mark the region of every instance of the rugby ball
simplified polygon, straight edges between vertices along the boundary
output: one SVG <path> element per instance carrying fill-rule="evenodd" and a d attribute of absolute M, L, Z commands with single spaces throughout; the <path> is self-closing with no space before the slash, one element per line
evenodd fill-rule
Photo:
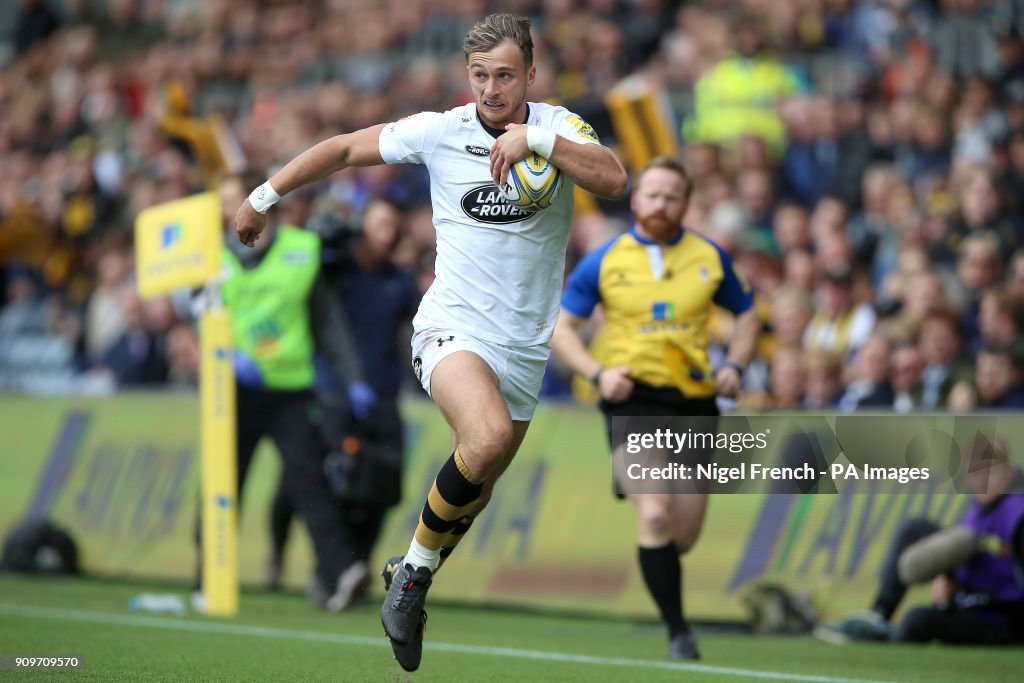
<path fill-rule="evenodd" d="M 548 208 L 553 203 L 559 192 L 563 181 L 562 172 L 545 158 L 536 152 L 530 152 L 528 156 L 511 167 L 506 182 L 499 190 L 505 201 L 523 211 L 536 212 Z"/>

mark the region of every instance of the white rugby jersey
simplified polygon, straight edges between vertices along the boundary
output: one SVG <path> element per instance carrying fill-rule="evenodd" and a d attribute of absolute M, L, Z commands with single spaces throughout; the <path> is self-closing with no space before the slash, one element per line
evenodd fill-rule
<path fill-rule="evenodd" d="M 415 328 L 438 327 L 462 331 L 487 341 L 508 345 L 527 346 L 549 342 L 557 316 L 563 280 L 565 254 L 573 212 L 573 183 L 563 174 L 563 185 L 553 205 L 537 213 L 522 212 L 503 200 L 490 175 L 489 153 L 495 139 L 484 129 L 477 116 L 474 102 L 442 113 L 425 112 L 388 124 L 379 137 L 380 154 L 387 163 L 423 163 L 430 173 L 433 220 L 437 235 L 436 279 L 424 297 L 414 321 Z M 527 124 L 541 126 L 578 143 L 598 143 L 593 128 L 566 108 L 530 102 Z"/>

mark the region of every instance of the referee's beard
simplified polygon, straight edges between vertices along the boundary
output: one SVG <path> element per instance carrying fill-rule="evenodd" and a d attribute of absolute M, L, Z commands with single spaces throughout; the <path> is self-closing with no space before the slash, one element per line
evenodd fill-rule
<path fill-rule="evenodd" d="M 677 235 L 680 229 L 680 224 L 674 221 L 663 212 L 659 210 L 643 215 L 636 215 L 636 222 L 645 235 L 657 241 L 662 242 L 670 240 Z"/>

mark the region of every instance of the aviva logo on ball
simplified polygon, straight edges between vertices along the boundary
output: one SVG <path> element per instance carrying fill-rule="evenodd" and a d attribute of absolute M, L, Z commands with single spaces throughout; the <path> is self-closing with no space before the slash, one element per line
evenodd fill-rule
<path fill-rule="evenodd" d="M 548 208 L 553 203 L 559 192 L 563 181 L 562 172 L 545 158 L 536 152 L 531 152 L 528 156 L 511 167 L 506 182 L 500 190 L 504 199 L 521 210 L 534 212 Z"/>

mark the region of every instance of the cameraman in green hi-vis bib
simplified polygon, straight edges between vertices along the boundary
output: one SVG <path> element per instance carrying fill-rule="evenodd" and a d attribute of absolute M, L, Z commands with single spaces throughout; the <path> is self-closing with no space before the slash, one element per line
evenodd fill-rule
<path fill-rule="evenodd" d="M 322 421 L 323 412 L 314 391 L 314 358 L 318 353 L 338 379 L 347 386 L 348 404 L 355 413 L 374 402 L 373 391 L 362 379 L 354 344 L 342 307 L 321 276 L 321 244 L 319 235 L 291 225 L 279 224 L 271 228 L 267 239 L 254 250 L 228 239 L 223 254 L 221 288 L 224 306 L 231 311 L 237 393 L 237 470 L 240 501 L 249 466 L 260 440 L 270 436 L 282 459 L 284 486 L 294 507 L 304 519 L 317 557 L 312 599 L 328 608 L 339 586 L 339 579 L 357 560 L 350 530 L 344 524 L 324 473 L 324 458 L 327 448 Z M 231 228 L 234 216 L 228 214 L 246 197 L 246 180 L 240 176 L 225 177 L 220 187 L 224 225 Z"/>

